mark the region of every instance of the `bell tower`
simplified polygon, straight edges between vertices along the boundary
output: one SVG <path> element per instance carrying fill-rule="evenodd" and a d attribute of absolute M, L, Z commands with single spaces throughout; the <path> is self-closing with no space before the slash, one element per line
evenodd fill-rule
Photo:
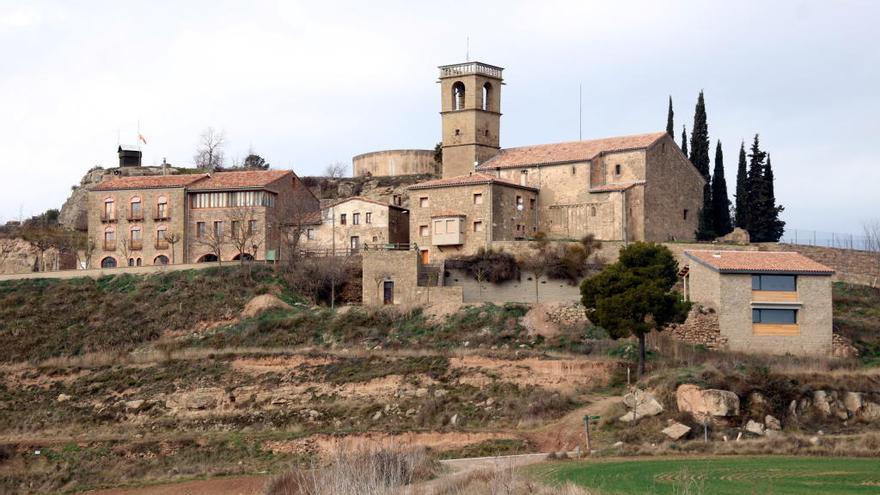
<path fill-rule="evenodd" d="M 442 127 L 442 176 L 446 178 L 467 174 L 474 171 L 475 164 L 481 163 L 495 155 L 500 148 L 500 100 L 503 68 L 477 62 L 467 62 L 459 64 L 440 66 L 441 109 Z"/>

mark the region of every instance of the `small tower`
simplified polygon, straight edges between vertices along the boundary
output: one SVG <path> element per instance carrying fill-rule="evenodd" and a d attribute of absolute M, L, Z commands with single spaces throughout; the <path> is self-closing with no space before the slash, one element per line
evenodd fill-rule
<path fill-rule="evenodd" d="M 119 167 L 137 167 L 141 166 L 142 152 L 138 147 L 130 145 L 119 145 L 118 149 L 119 163 Z"/>
<path fill-rule="evenodd" d="M 475 164 L 481 163 L 495 155 L 500 148 L 500 91 L 503 83 L 502 74 L 503 68 L 477 62 L 468 62 L 459 64 L 440 66 L 440 71 L 442 134 L 442 174 L 444 178 L 464 175 L 474 171 Z"/>

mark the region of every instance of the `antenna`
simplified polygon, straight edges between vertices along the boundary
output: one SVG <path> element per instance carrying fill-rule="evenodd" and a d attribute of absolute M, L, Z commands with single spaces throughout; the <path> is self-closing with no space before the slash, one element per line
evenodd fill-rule
<path fill-rule="evenodd" d="M 582 140 L 582 84 L 579 84 L 579 136 L 579 140 Z"/>
<path fill-rule="evenodd" d="M 466 39 L 466 62 L 469 62 L 469 36 L 467 36 Z"/>

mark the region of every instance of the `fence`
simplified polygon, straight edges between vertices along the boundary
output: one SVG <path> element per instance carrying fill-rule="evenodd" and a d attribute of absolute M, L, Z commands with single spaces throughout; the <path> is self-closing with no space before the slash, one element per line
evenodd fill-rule
<path fill-rule="evenodd" d="M 798 229 L 787 229 L 779 242 L 788 244 L 814 246 L 865 251 L 880 251 L 880 246 L 876 240 L 864 235 L 859 235 L 840 233 Z"/>

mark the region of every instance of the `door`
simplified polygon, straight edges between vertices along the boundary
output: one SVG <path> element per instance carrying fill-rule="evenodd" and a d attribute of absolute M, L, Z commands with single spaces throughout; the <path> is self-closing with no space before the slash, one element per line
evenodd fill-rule
<path fill-rule="evenodd" d="M 350 247 L 352 252 L 354 252 L 358 251 L 359 247 L 359 237 L 357 236 L 352 236 L 350 239 Z"/>
<path fill-rule="evenodd" d="M 421 262 L 424 266 L 425 265 L 429 264 L 430 258 L 429 251 L 427 250 L 422 250 L 421 253 Z"/>
<path fill-rule="evenodd" d="M 394 281 L 384 281 L 383 300 L 383 304 L 393 304 L 394 300 Z"/>

